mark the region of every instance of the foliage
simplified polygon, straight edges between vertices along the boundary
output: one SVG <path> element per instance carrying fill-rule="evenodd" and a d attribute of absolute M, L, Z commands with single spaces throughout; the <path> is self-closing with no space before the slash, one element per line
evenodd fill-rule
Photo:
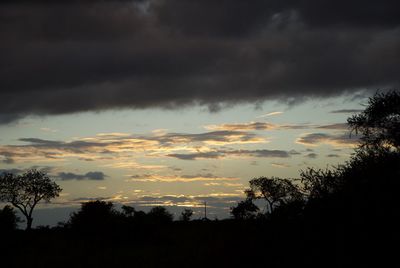
<path fill-rule="evenodd" d="M 20 220 L 16 215 L 16 213 L 12 207 L 8 205 L 7 205 L 2 209 L 0 209 L 0 231 L 6 231 L 15 230 L 17 227 L 17 225 Z"/>
<path fill-rule="evenodd" d="M 400 223 L 396 221 L 398 208 L 400 203 L 397 197 L 400 186 L 400 142 L 399 138 L 400 132 L 400 96 L 398 92 L 392 91 L 384 94 L 376 94 L 369 100 L 369 104 L 363 112 L 348 119 L 349 123 L 353 130 L 362 134 L 361 142 L 354 155 L 345 163 L 330 170 L 318 170 L 310 168 L 302 172 L 301 176 L 309 201 L 306 207 L 307 213 L 320 220 L 326 217 L 326 222 L 338 221 L 347 219 L 347 226 L 352 226 L 358 231 L 369 232 L 371 228 L 381 228 L 387 230 L 394 230 L 395 225 Z"/>
<path fill-rule="evenodd" d="M 54 182 L 44 172 L 33 169 L 21 175 L 15 175 L 11 173 L 3 173 L 0 177 L 0 200 L 2 201 L 11 203 L 14 207 L 18 208 L 26 218 L 27 225 L 26 228 L 27 230 L 31 229 L 33 219 L 32 214 L 34 209 L 39 202 L 43 200 L 47 202 L 58 196 L 62 189 Z"/>
<path fill-rule="evenodd" d="M 114 205 L 110 202 L 97 200 L 95 201 L 91 201 L 81 204 L 80 210 L 71 214 L 70 219 L 68 225 L 75 229 L 94 230 L 105 229 L 110 228 L 118 222 L 121 217 L 120 213 L 114 209 Z"/>
<path fill-rule="evenodd" d="M 386 93 L 376 93 L 373 97 L 369 98 L 368 106 L 362 113 L 353 116 L 348 119 L 348 122 L 352 130 L 356 133 L 361 133 L 362 135 L 361 141 L 362 141 L 361 147 L 372 148 L 395 148 L 396 150 L 400 150 L 400 92 L 394 90 Z"/>
<path fill-rule="evenodd" d="M 189 209 L 184 209 L 181 214 L 180 219 L 182 221 L 186 221 L 184 222 L 190 221 L 193 214 L 193 210 Z"/>
<path fill-rule="evenodd" d="M 334 193 L 340 189 L 341 189 L 343 184 L 343 180 L 341 174 L 341 169 L 339 168 L 331 170 L 329 169 L 315 169 L 310 167 L 305 170 L 301 171 L 300 175 L 302 184 L 303 184 L 303 189 L 309 199 L 315 199 L 322 198 L 329 195 Z"/>
<path fill-rule="evenodd" d="M 248 220 L 256 218 L 256 214 L 259 210 L 259 208 L 253 203 L 251 199 L 247 198 L 246 200 L 242 201 L 240 201 L 236 207 L 232 207 L 230 212 L 232 215 L 234 219 L 241 220 Z"/>
<path fill-rule="evenodd" d="M 250 180 L 250 189 L 246 189 L 246 194 L 249 199 L 259 199 L 261 198 L 266 200 L 269 206 L 269 212 L 272 213 L 276 205 L 281 205 L 289 202 L 293 200 L 301 199 L 303 196 L 298 186 L 295 185 L 291 180 L 287 179 L 283 179 L 276 177 L 270 177 L 272 178 L 265 177 L 253 178 L 255 179 Z"/>
<path fill-rule="evenodd" d="M 125 205 L 124 205 L 121 207 L 123 211 L 123 214 L 127 217 L 132 217 L 134 216 L 136 211 L 134 207 Z"/>
<path fill-rule="evenodd" d="M 165 207 L 159 206 L 155 206 L 157 207 L 154 207 L 149 211 L 147 215 L 149 219 L 152 223 L 167 223 L 172 222 L 173 218 L 173 214 L 171 214 Z"/>

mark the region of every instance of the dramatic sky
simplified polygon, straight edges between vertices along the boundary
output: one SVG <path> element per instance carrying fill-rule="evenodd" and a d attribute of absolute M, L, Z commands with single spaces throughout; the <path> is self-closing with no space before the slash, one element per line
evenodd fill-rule
<path fill-rule="evenodd" d="M 347 118 L 363 109 L 368 97 L 379 89 L 383 90 L 398 87 L 400 83 L 400 5 L 397 0 L 345 1 L 303 0 L 2 0 L 0 7 L 0 170 L 18 173 L 33 167 L 44 170 L 64 188 L 61 196 L 50 205 L 42 205 L 36 214 L 36 224 L 50 224 L 67 219 L 68 213 L 84 201 L 98 199 L 133 205 L 141 209 L 162 204 L 177 214 L 184 207 L 192 207 L 201 218 L 200 207 L 205 200 L 209 205 L 210 217 L 228 218 L 230 207 L 243 197 L 243 192 L 251 178 L 262 176 L 298 177 L 299 171 L 309 166 L 323 168 L 343 162 L 348 159 L 357 141 L 355 136 L 350 137 L 345 124 Z"/>

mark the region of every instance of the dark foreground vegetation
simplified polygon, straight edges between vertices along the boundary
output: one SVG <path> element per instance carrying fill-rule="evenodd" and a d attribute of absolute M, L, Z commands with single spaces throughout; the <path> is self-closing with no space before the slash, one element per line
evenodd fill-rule
<path fill-rule="evenodd" d="M 360 144 L 349 161 L 339 166 L 324 170 L 306 169 L 300 175 L 300 181 L 267 177 L 252 179 L 246 194 L 247 198 L 231 209 L 232 219 L 218 221 L 200 220 L 190 221 L 191 214 L 189 210 L 184 211 L 179 221 L 174 221 L 166 209 L 161 207 L 154 208 L 148 213 L 137 211 L 132 207 L 124 206 L 121 211 L 116 211 L 111 203 L 100 201 L 84 203 L 79 211 L 71 215 L 68 222 L 52 229 L 41 228 L 25 231 L 15 229 L 17 220 L 11 207 L 6 207 L 0 211 L 1 237 L 0 249 L 2 262 L 9 267 L 233 267 L 237 266 L 250 267 L 385 267 L 398 265 L 397 254 L 400 241 L 400 195 L 400 94 L 396 91 L 377 95 L 371 98 L 368 106 L 363 113 L 349 118 L 348 122 L 352 130 L 362 136 Z M 257 198 L 264 200 L 269 208 L 267 214 L 261 214 L 254 202 Z M 3 197 L 7 193 L 4 189 L 12 189 L 3 184 Z"/>

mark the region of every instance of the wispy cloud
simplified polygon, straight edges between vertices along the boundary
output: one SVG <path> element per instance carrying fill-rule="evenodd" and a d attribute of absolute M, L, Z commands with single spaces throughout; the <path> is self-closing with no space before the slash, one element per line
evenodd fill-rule
<path fill-rule="evenodd" d="M 348 129 L 347 123 L 343 123 L 323 124 L 324 125 L 306 123 L 302 124 L 277 124 L 265 122 L 249 122 L 247 123 L 228 123 L 216 125 L 206 125 L 205 128 L 209 130 L 228 131 L 242 131 L 277 130 L 287 130 L 310 129 L 329 129 L 333 130 L 344 129 Z"/>
<path fill-rule="evenodd" d="M 269 130 L 277 128 L 275 124 L 263 122 L 250 122 L 248 123 L 234 123 L 230 124 L 212 125 L 206 125 L 205 128 L 211 130 L 217 130 L 224 131 L 222 130 L 229 131 L 238 131 L 259 130 Z"/>
<path fill-rule="evenodd" d="M 125 181 L 136 182 L 164 182 L 168 183 L 175 182 L 183 182 L 183 183 L 203 181 L 204 182 L 210 182 L 231 181 L 235 181 L 239 180 L 239 178 L 229 177 L 221 177 L 210 174 L 185 175 L 177 175 L 173 176 L 157 175 L 146 174 L 142 175 L 133 175 L 128 179 Z"/>
<path fill-rule="evenodd" d="M 357 145 L 358 143 L 358 137 L 352 136 L 351 138 L 349 134 L 344 133 L 338 134 L 316 133 L 308 133 L 304 134 L 296 140 L 296 143 L 304 145 L 315 146 L 322 144 L 329 144 L 333 146 L 342 147 L 353 147 Z"/>
<path fill-rule="evenodd" d="M 274 162 L 270 164 L 274 167 L 281 168 L 289 168 L 290 166 L 289 164 L 285 163 L 278 162 Z"/>
<path fill-rule="evenodd" d="M 244 157 L 267 158 L 287 158 L 291 156 L 291 152 L 280 150 L 256 149 L 258 150 L 220 150 L 205 152 L 201 152 L 181 154 L 169 154 L 166 156 L 174 157 L 183 160 L 209 159 L 223 158 L 228 157 Z"/>
<path fill-rule="evenodd" d="M 347 113 L 345 114 L 350 113 L 359 113 L 363 111 L 364 110 L 358 109 L 342 109 L 338 110 L 334 110 L 329 113 Z"/>
<path fill-rule="evenodd" d="M 276 112 L 272 112 L 256 117 L 258 118 L 262 118 L 272 116 L 283 114 L 283 112 L 279 111 L 274 111 Z"/>

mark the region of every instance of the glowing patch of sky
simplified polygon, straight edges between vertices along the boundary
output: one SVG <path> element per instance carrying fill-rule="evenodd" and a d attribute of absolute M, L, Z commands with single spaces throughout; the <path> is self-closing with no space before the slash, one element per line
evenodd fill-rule
<path fill-rule="evenodd" d="M 345 98 L 334 98 L 321 101 L 310 101 L 290 107 L 279 102 L 267 102 L 262 105 L 240 105 L 223 109 L 215 113 L 210 113 L 203 106 L 172 111 L 158 110 L 127 110 L 57 116 L 25 118 L 17 124 L 0 126 L 1 135 L 0 146 L 28 144 L 17 139 L 24 138 L 35 138 L 45 140 L 68 142 L 85 139 L 98 140 L 101 133 L 116 133 L 114 139 L 128 135 L 138 135 L 144 137 L 152 137 L 168 133 L 199 134 L 214 131 L 207 128 L 211 125 L 221 127 L 225 124 L 269 123 L 275 126 L 305 126 L 294 127 L 246 130 L 265 142 L 236 143 L 204 142 L 195 142 L 193 146 L 203 145 L 196 150 L 194 146 L 188 151 L 184 144 L 173 144 L 167 151 L 151 152 L 155 155 L 150 156 L 146 150 L 131 152 L 127 149 L 110 147 L 105 149 L 119 150 L 117 156 L 111 155 L 106 158 L 97 158 L 93 161 L 84 161 L 77 155 L 72 154 L 64 159 L 54 160 L 50 158 L 39 163 L 32 161 L 9 163 L 0 163 L 1 170 L 15 168 L 22 169 L 38 165 L 52 167 L 51 173 L 68 172 L 81 175 L 93 171 L 100 171 L 107 175 L 104 180 L 83 180 L 57 181 L 64 189 L 63 195 L 57 200 L 55 205 L 72 206 L 90 198 L 103 198 L 114 202 L 145 203 L 140 200 L 148 196 L 161 197 L 170 195 L 193 196 L 185 203 L 164 200 L 162 204 L 181 206 L 191 203 L 198 196 L 224 197 L 225 207 L 220 204 L 215 206 L 214 214 L 227 216 L 229 208 L 236 199 L 228 200 L 226 198 L 243 196 L 243 190 L 248 184 L 248 180 L 254 177 L 263 176 L 298 177 L 299 170 L 309 166 L 325 167 L 329 164 L 337 164 L 347 159 L 352 150 L 351 147 L 331 143 L 303 144 L 295 141 L 301 137 L 310 133 L 323 133 L 334 134 L 344 131 L 339 129 L 319 129 L 318 126 L 345 122 L 350 113 L 330 113 L 334 110 L 347 109 L 362 109 L 362 100 L 351 101 Z M 171 148 L 178 154 L 186 154 L 219 150 L 223 155 L 219 158 L 184 160 L 167 155 Z M 278 150 L 288 152 L 294 150 L 296 154 L 292 154 L 287 157 L 258 157 L 253 153 L 258 150 Z M 191 176 L 206 177 L 199 180 L 183 181 Z M 146 176 L 160 176 L 158 181 L 145 180 Z M 212 178 L 234 178 L 234 181 L 225 181 Z M 174 176 L 179 179 L 173 181 Z M 267 114 L 271 116 L 261 116 Z"/>

